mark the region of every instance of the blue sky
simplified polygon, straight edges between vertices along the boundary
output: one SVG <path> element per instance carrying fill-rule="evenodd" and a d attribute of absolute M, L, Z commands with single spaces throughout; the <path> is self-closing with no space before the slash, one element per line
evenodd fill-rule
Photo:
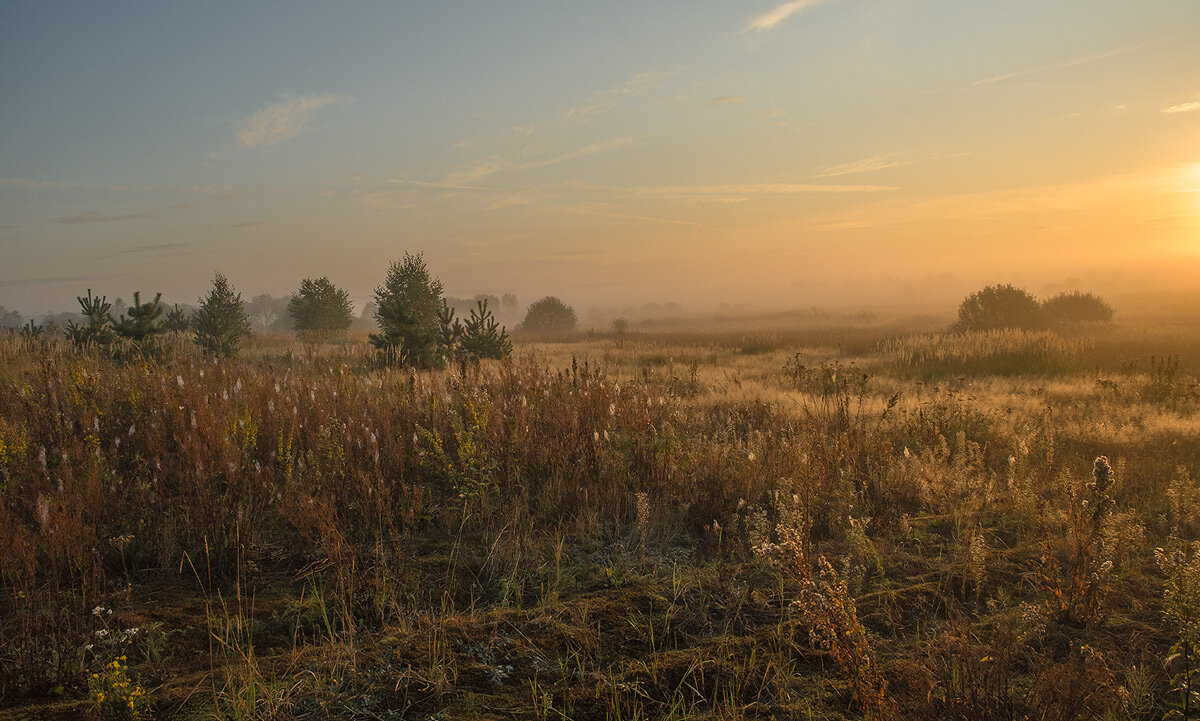
<path fill-rule="evenodd" d="M 88 286 L 111 297 L 162 291 L 169 300 L 195 301 L 218 270 L 247 294 L 291 292 L 303 277 L 327 275 L 362 301 L 403 251 L 423 252 L 451 294 L 515 291 L 527 302 L 550 292 L 581 306 L 665 301 L 799 304 L 867 288 L 920 289 L 950 273 L 961 286 L 1012 279 L 1033 284 L 1172 268 L 1181 283 L 1200 277 L 1200 3 L 1190 0 L 989 3 L 905 0 L 800 0 L 796 2 L 422 3 L 332 3 L 1 2 L 0 12 L 0 305 L 32 313 L 68 308 Z"/>

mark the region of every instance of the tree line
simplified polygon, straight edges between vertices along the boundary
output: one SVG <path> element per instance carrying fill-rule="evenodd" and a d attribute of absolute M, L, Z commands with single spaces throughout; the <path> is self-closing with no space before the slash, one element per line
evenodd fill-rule
<path fill-rule="evenodd" d="M 452 360 L 502 359 L 513 352 L 507 328 L 497 320 L 492 309 L 498 304 L 511 314 L 518 309 L 516 296 L 508 292 L 501 298 L 482 294 L 462 313 L 466 300 L 444 297 L 442 282 L 430 273 L 422 254 L 408 254 L 391 264 L 383 284 L 378 288 L 358 319 L 348 292 L 325 277 L 303 279 L 297 291 L 284 300 L 261 294 L 247 304 L 223 274 L 216 273 L 209 293 L 193 308 L 176 304 L 167 308 L 160 293 L 143 303 L 140 292 L 134 292 L 132 305 L 110 302 L 102 295 L 77 296 L 81 315 L 67 318 L 64 333 L 79 346 L 96 345 L 115 355 L 130 352 L 153 355 L 159 353 L 168 334 L 189 335 L 204 351 L 221 356 L 233 356 L 251 335 L 252 318 L 260 328 L 280 329 L 280 319 L 289 319 L 291 328 L 310 340 L 334 337 L 371 318 L 378 329 L 369 339 L 384 358 L 420 368 L 437 368 Z M 573 332 L 577 321 L 574 310 L 552 295 L 531 305 L 517 329 L 533 334 Z M 42 333 L 48 324 L 20 326 L 21 315 L 0 309 L 0 321 L 33 337 Z"/>

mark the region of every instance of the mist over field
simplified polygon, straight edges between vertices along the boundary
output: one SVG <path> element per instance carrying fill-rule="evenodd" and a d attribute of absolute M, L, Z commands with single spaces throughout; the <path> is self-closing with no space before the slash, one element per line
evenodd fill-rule
<path fill-rule="evenodd" d="M 1200 719 L 1200 2 L 1189 0 L 1000 3 L 876 0 L 353 3 L 0 3 L 0 719 L 708 721 L 775 719 L 1130 721 Z"/>

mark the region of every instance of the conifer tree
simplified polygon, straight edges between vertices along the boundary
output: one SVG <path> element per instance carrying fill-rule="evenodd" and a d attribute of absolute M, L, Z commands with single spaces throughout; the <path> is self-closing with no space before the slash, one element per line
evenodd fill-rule
<path fill-rule="evenodd" d="M 234 355 L 244 341 L 250 337 L 251 331 L 250 325 L 240 293 L 235 293 L 224 275 L 217 273 L 214 278 L 213 287 L 208 296 L 200 301 L 200 306 L 194 315 L 191 322 L 195 342 L 209 352 L 226 357 Z"/>

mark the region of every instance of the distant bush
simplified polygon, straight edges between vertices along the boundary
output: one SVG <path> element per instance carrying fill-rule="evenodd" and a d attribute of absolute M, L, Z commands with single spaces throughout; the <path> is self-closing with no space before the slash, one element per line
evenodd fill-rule
<path fill-rule="evenodd" d="M 526 315 L 519 328 L 524 333 L 559 333 L 570 332 L 575 329 L 577 321 L 575 310 L 558 298 L 553 296 L 549 296 L 532 304 L 527 311 Z"/>
<path fill-rule="evenodd" d="M 1043 301 L 1042 308 L 1047 320 L 1052 324 L 1111 323 L 1114 313 L 1112 307 L 1101 298 L 1091 293 L 1082 293 L 1075 291 L 1068 293 L 1064 292 Z"/>
<path fill-rule="evenodd" d="M 958 320 L 952 328 L 954 332 L 985 331 L 1008 329 L 1039 330 L 1048 327 L 1041 303 L 1026 291 L 1008 284 L 987 287 L 968 296 L 961 304 L 958 313 Z"/>

